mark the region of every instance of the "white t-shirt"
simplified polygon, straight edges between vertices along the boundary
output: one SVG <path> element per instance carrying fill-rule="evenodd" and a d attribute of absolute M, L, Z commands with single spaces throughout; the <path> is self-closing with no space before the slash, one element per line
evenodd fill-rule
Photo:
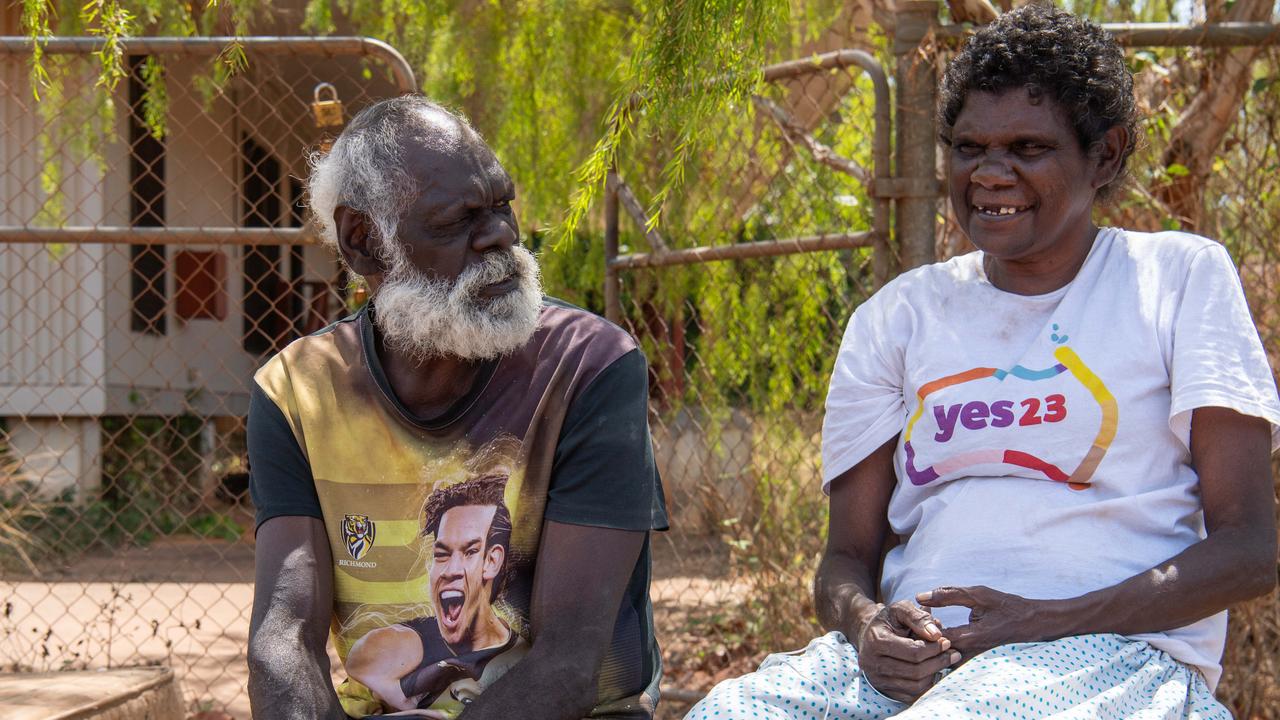
<path fill-rule="evenodd" d="M 895 460 L 898 482 L 887 509 L 890 526 L 904 541 L 886 556 L 880 586 L 887 603 L 944 585 L 983 585 L 1033 599 L 1064 599 L 1118 583 L 1179 553 L 1205 536 L 1198 486 L 1189 451 L 1191 410 L 1218 405 L 1271 422 L 1273 450 L 1280 445 L 1280 399 L 1233 264 L 1221 244 L 1177 231 L 1155 234 L 1102 229 L 1077 277 L 1065 287 L 1042 296 L 1021 296 L 998 290 L 985 278 L 980 251 L 903 274 L 858 308 L 849 322 L 833 372 L 823 430 L 824 487 L 900 432 Z M 1227 615 L 1223 613 L 1164 633 L 1134 636 L 1201 670 L 1213 688 L 1219 678 Z M 934 610 L 945 627 L 967 623 L 966 607 Z"/>

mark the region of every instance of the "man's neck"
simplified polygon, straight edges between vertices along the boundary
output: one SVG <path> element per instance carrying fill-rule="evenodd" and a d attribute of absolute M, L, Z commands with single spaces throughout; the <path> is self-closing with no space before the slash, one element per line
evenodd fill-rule
<path fill-rule="evenodd" d="M 474 384 L 480 380 L 483 361 L 465 359 L 452 355 L 440 356 L 421 361 L 387 347 L 379 335 L 377 350 L 383 371 L 394 395 L 414 416 L 421 418 L 435 418 L 445 414 L 456 403 L 472 391 Z"/>

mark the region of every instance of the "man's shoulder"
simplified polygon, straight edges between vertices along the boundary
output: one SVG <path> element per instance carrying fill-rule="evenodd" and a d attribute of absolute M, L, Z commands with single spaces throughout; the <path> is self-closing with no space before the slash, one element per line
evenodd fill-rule
<path fill-rule="evenodd" d="M 634 340 L 628 332 L 618 325 L 595 313 L 561 299 L 550 296 L 543 296 L 539 325 L 553 331 L 568 332 L 604 339 L 630 341 L 634 346 Z"/>
<path fill-rule="evenodd" d="M 534 342 L 541 357 L 579 355 L 584 362 L 606 365 L 638 347 L 638 343 L 630 333 L 612 322 L 594 313 L 557 298 L 544 297 Z"/>
<path fill-rule="evenodd" d="M 254 374 L 255 383 L 270 396 L 297 380 L 307 379 L 341 370 L 349 366 L 353 353 L 358 353 L 360 348 L 358 320 L 364 308 L 309 335 L 295 339 L 267 360 Z"/>

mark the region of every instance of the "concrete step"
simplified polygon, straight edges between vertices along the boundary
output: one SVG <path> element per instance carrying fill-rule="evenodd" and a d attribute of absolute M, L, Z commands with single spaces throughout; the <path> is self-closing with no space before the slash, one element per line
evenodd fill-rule
<path fill-rule="evenodd" d="M 158 667 L 138 667 L 117 669 L 35 673 L 0 673 L 0 715 L 9 720 L 174 720 L 183 720 L 184 714 L 178 685 L 171 669 Z"/>

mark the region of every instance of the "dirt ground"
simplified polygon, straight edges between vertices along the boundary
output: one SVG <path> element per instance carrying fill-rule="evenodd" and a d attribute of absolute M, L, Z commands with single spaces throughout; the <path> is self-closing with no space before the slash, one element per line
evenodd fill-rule
<path fill-rule="evenodd" d="M 252 599 L 253 554 L 251 544 L 194 538 L 164 538 L 147 547 L 111 554 L 89 555 L 67 568 L 15 581 L 0 581 L 0 598 L 5 598 L 0 627 L 0 670 L 53 670 L 104 666 L 165 665 L 174 667 L 191 713 L 224 712 L 235 720 L 250 719 L 246 691 L 245 646 Z M 698 629 L 744 592 L 744 588 L 725 580 L 726 560 L 696 544 L 659 535 L 654 544 L 654 579 L 651 592 L 672 695 L 688 697 L 691 690 L 703 689 L 748 659 L 729 657 L 730 650 Z M 679 718 L 690 704 L 668 698 L 658 716 L 664 720 Z"/>

